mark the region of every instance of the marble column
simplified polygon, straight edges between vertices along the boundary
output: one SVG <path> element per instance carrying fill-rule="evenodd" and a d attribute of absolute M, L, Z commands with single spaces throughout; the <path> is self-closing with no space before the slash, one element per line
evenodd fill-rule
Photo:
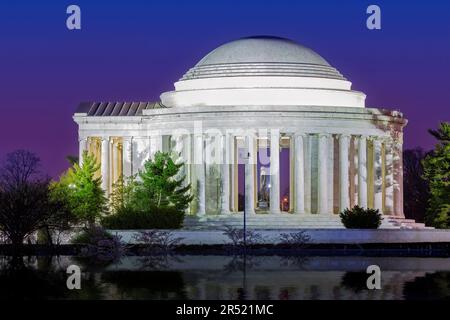
<path fill-rule="evenodd" d="M 84 151 L 88 150 L 87 149 L 87 138 L 80 138 L 79 141 L 79 165 L 82 166 L 83 162 L 83 157 Z"/>
<path fill-rule="evenodd" d="M 386 170 L 385 177 L 385 213 L 390 215 L 394 215 L 394 177 L 393 160 L 392 139 L 385 139 L 385 172 Z"/>
<path fill-rule="evenodd" d="M 330 214 L 333 214 L 334 210 L 334 156 L 335 158 L 334 149 L 334 143 L 335 139 L 333 135 L 329 133 L 328 137 L 327 148 L 327 202 L 327 207 Z"/>
<path fill-rule="evenodd" d="M 184 186 L 191 184 L 191 193 L 192 191 L 192 175 L 193 153 L 193 136 L 189 133 L 184 135 L 183 140 L 183 159 L 185 164 L 184 169 L 185 181 Z"/>
<path fill-rule="evenodd" d="M 175 144 L 174 148 L 175 158 L 175 162 L 176 164 L 185 163 L 186 160 L 185 160 L 184 156 L 185 152 L 184 147 L 185 149 L 184 141 L 185 143 L 184 135 L 178 133 L 175 137 Z M 180 169 L 176 176 L 176 179 L 180 179 L 184 176 L 186 175 L 186 165 L 185 165 L 180 168 Z"/>
<path fill-rule="evenodd" d="M 197 194 L 197 215 L 202 216 L 206 214 L 206 197 L 205 182 L 206 184 L 205 178 L 206 178 L 205 174 L 204 151 L 204 142 L 202 134 L 195 134 L 194 139 L 194 157 L 195 171 Z"/>
<path fill-rule="evenodd" d="M 295 134 L 294 156 L 295 161 L 294 164 L 294 179 L 295 187 L 294 185 L 295 193 L 295 208 L 294 213 L 301 214 L 305 214 L 305 189 L 304 158 L 304 142 L 305 134 Z"/>
<path fill-rule="evenodd" d="M 110 171 L 109 162 L 110 154 L 109 156 L 110 146 L 110 142 L 108 137 L 104 137 L 102 138 L 101 147 L 101 173 L 102 183 L 101 185 L 107 196 L 109 193 L 109 175 Z"/>
<path fill-rule="evenodd" d="M 327 166 L 327 162 L 329 134 L 319 134 L 318 155 L 318 214 L 325 214 L 329 213 L 328 202 L 328 191 L 327 189 L 328 185 L 328 181 L 327 172 L 328 174 Z"/>
<path fill-rule="evenodd" d="M 230 161 L 229 159 L 230 155 L 229 142 L 230 136 L 223 133 L 220 137 L 221 167 L 222 170 L 221 175 L 221 214 L 227 214 L 231 213 L 230 208 Z"/>
<path fill-rule="evenodd" d="M 339 135 L 339 174 L 340 182 L 339 186 L 340 190 L 340 210 L 341 212 L 348 208 L 350 210 L 349 186 L 349 149 L 350 135 L 344 134 Z"/>
<path fill-rule="evenodd" d="M 255 214 L 255 175 L 256 163 L 255 161 L 256 157 L 255 138 L 252 134 L 246 137 L 247 143 L 248 158 L 249 159 L 245 159 L 247 155 L 244 155 L 245 167 L 245 206 L 246 214 Z"/>
<path fill-rule="evenodd" d="M 367 195 L 367 137 L 363 135 L 358 138 L 358 206 L 365 208 L 367 208 L 368 204 Z"/>
<path fill-rule="evenodd" d="M 236 181 L 237 179 L 237 165 L 236 156 L 237 152 L 235 142 L 235 136 L 230 134 L 229 138 L 229 142 L 228 147 L 230 154 L 230 172 L 231 176 L 230 181 L 230 188 L 231 198 L 230 207 L 232 212 L 238 212 L 238 210 L 236 202 L 237 193 L 238 191 L 236 187 L 237 183 Z"/>
<path fill-rule="evenodd" d="M 403 168 L 402 145 L 402 138 L 400 137 L 394 140 L 394 156 L 393 160 L 394 178 L 394 212 L 395 216 L 404 218 L 403 205 Z"/>
<path fill-rule="evenodd" d="M 382 144 L 380 138 L 375 137 L 373 141 L 373 153 L 374 161 L 373 159 L 374 167 L 374 208 L 379 210 L 380 213 L 383 213 L 383 202 L 382 195 L 383 197 L 382 187 L 383 183 L 382 178 Z"/>
<path fill-rule="evenodd" d="M 358 170 L 359 166 L 358 159 L 358 149 L 359 139 L 356 137 L 352 138 L 351 136 L 350 141 L 350 148 L 349 152 L 350 170 L 350 207 L 354 208 L 354 206 L 358 205 L 358 183 L 359 179 Z"/>
<path fill-rule="evenodd" d="M 156 135 L 152 135 L 148 138 L 150 138 L 150 155 L 149 153 L 150 159 L 154 159 L 154 157 L 155 153 L 159 151 L 163 151 L 163 138 L 162 134 L 158 134 Z"/>
<path fill-rule="evenodd" d="M 143 168 L 144 163 L 150 158 L 150 138 L 148 137 L 135 136 L 131 141 L 132 145 L 131 150 L 132 148 L 132 174 L 138 174 Z"/>
<path fill-rule="evenodd" d="M 296 203 L 295 198 L 296 198 L 295 193 L 295 159 L 295 135 L 291 135 L 289 138 L 289 201 L 288 212 L 291 213 L 295 213 L 295 207 Z"/>
<path fill-rule="evenodd" d="M 123 149 L 122 147 L 123 153 L 123 174 L 124 178 L 128 177 L 132 175 L 132 137 L 123 137 Z"/>
<path fill-rule="evenodd" d="M 270 132 L 270 186 L 270 212 L 273 214 L 277 214 L 281 213 L 280 206 L 280 175 L 279 168 L 280 146 L 280 135 L 279 130 L 272 129 Z"/>
<path fill-rule="evenodd" d="M 119 172 L 118 168 L 119 162 L 119 153 L 118 142 L 114 139 L 112 139 L 111 142 L 112 162 L 110 166 L 112 170 L 111 177 L 111 189 L 117 181 L 118 179 Z"/>
<path fill-rule="evenodd" d="M 304 187 L 305 193 L 305 212 L 309 214 L 311 214 L 311 196 L 312 198 L 311 191 L 311 167 L 312 165 L 311 160 L 311 156 L 312 142 L 314 138 L 313 135 L 307 134 L 305 136 L 304 143 L 304 147 L 305 175 L 305 189 Z"/>
<path fill-rule="evenodd" d="M 184 137 L 182 134 L 178 134 L 175 138 L 175 142 L 174 151 L 176 154 L 177 159 L 177 163 L 183 162 L 184 161 L 183 157 L 184 151 Z"/>

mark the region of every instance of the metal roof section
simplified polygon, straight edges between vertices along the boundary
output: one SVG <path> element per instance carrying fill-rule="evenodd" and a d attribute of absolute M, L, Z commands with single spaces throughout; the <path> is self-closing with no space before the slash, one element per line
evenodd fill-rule
<path fill-rule="evenodd" d="M 155 109 L 166 108 L 161 102 L 83 102 L 79 104 L 76 113 L 83 113 L 90 117 L 120 116 L 140 116 L 143 114 L 143 110 L 151 109 Z"/>

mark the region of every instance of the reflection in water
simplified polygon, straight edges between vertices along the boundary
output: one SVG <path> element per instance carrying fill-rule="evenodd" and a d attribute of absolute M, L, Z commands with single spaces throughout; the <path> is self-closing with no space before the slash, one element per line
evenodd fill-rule
<path fill-rule="evenodd" d="M 372 257 L 336 257 L 222 256 L 170 255 L 168 256 L 134 257 L 125 257 L 121 261 L 108 265 L 91 264 L 73 257 L 37 257 L 23 258 L 0 257 L 0 299 L 233 299 L 237 300 L 270 299 L 290 300 L 295 299 L 450 299 L 450 263 L 448 258 Z M 66 287 L 66 267 L 72 264 L 78 264 L 82 269 L 82 289 L 69 291 Z M 368 276 L 365 271 L 367 266 L 373 264 L 379 265 L 382 271 L 382 290 L 367 290 L 365 285 Z"/>

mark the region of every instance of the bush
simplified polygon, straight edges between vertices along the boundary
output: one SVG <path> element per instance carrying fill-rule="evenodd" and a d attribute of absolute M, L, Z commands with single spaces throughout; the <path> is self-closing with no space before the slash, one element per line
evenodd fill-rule
<path fill-rule="evenodd" d="M 139 234 L 134 236 L 134 240 L 141 244 L 145 244 L 144 252 L 148 254 L 153 253 L 157 253 L 161 252 L 163 253 L 167 253 L 173 250 L 184 238 L 178 237 L 174 237 L 172 231 L 154 230 L 148 230 L 146 231 L 140 231 Z"/>
<path fill-rule="evenodd" d="M 80 257 L 94 258 L 95 261 L 100 262 L 110 262 L 119 260 L 126 252 L 126 246 L 121 242 L 121 236 L 113 235 L 101 227 L 93 226 L 84 230 L 71 239 L 71 243 L 85 245 L 80 252 Z"/>
<path fill-rule="evenodd" d="M 49 189 L 50 181 L 40 170 L 40 159 L 31 152 L 23 150 L 18 150 L 11 153 L 7 154 L 5 161 L 0 164 L 0 229 L 1 233 L 0 242 L 3 238 L 13 245 L 13 249 L 16 254 L 25 241 L 29 243 L 35 232 L 41 229 L 45 229 L 48 234 L 53 231 L 66 229 L 72 220 L 72 215 L 67 211 L 65 202 L 60 198 L 53 198 L 50 193 Z"/>
<path fill-rule="evenodd" d="M 282 233 L 280 236 L 280 240 L 281 244 L 295 248 L 303 248 L 307 246 L 311 239 L 311 237 L 306 231 L 302 230 L 298 232 L 288 233 Z"/>
<path fill-rule="evenodd" d="M 237 228 L 230 226 L 226 225 L 222 233 L 227 236 L 231 242 L 233 247 L 244 247 L 244 234 L 245 236 L 245 245 L 250 246 L 260 244 L 264 241 L 263 237 L 258 233 L 253 230 L 246 229 L 245 234 L 243 229 Z"/>
<path fill-rule="evenodd" d="M 96 244 L 100 241 L 107 240 L 111 240 L 115 237 L 112 234 L 101 227 L 96 226 L 92 226 L 94 227 L 87 228 L 82 231 L 71 238 L 71 243 L 76 244 Z"/>
<path fill-rule="evenodd" d="M 102 218 L 102 224 L 105 228 L 122 230 L 120 229 L 178 229 L 182 227 L 184 219 L 184 212 L 172 207 L 155 207 L 145 211 L 136 209 L 129 207 L 122 207 L 115 214 Z"/>
<path fill-rule="evenodd" d="M 346 209 L 340 213 L 340 217 L 342 222 L 346 228 L 353 229 L 377 229 L 381 224 L 382 217 L 378 209 L 368 209 L 370 208 L 365 209 L 358 206 L 356 206 L 351 209 Z"/>

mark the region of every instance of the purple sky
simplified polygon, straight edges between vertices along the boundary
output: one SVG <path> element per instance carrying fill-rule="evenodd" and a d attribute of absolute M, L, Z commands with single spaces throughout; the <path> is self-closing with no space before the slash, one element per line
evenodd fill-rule
<path fill-rule="evenodd" d="M 437 127 L 439 121 L 450 121 L 450 2 L 438 1 L 375 1 L 382 9 L 382 31 L 369 31 L 365 26 L 367 1 L 302 1 L 295 4 L 290 0 L 248 1 L 136 1 L 7 1 L 0 2 L 0 157 L 13 150 L 23 148 L 36 152 L 42 158 L 44 171 L 55 177 L 67 168 L 66 155 L 77 154 L 77 132 L 71 116 L 80 101 L 153 101 L 158 99 L 161 92 L 171 90 L 175 81 L 208 52 L 222 43 L 246 36 L 266 34 L 290 38 L 315 50 L 324 57 L 353 83 L 353 88 L 367 93 L 367 106 L 382 107 L 401 110 L 410 121 L 405 133 L 405 146 L 430 148 L 435 143 L 425 130 Z M 68 31 L 65 25 L 66 7 L 70 4 L 80 5 L 82 12 L 82 31 Z"/>

